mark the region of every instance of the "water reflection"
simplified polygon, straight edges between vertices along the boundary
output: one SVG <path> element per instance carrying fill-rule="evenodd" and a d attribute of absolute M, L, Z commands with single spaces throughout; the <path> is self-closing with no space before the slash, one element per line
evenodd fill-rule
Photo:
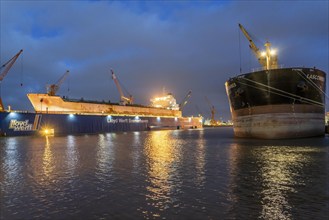
<path fill-rule="evenodd" d="M 270 218 L 281 219 L 291 219 L 291 212 L 292 208 L 289 202 L 288 197 L 289 193 L 296 193 L 295 185 L 301 183 L 297 181 L 299 173 L 295 171 L 302 165 L 308 166 L 309 161 L 305 158 L 302 158 L 302 155 L 293 153 L 294 154 L 289 154 L 289 152 L 273 150 L 274 147 L 269 146 L 264 149 L 259 154 L 263 161 L 263 165 L 260 170 L 263 181 L 262 199 L 263 203 L 262 209 L 262 213 L 261 217 L 268 219 Z M 283 149 L 287 149 L 284 146 Z"/>
<path fill-rule="evenodd" d="M 150 219 L 156 218 L 177 219 L 324 219 L 328 216 L 329 194 L 328 190 L 329 182 L 328 176 L 329 166 L 329 138 L 277 142 L 234 139 L 229 130 L 204 129 L 204 130 L 156 131 L 56 137 L 20 137 L 0 139 L 0 180 L 1 184 L 0 205 L 0 218 L 7 219 Z"/>
<path fill-rule="evenodd" d="M 144 212 L 146 218 L 150 218 L 159 217 L 163 211 L 169 208 L 176 200 L 173 187 L 179 187 L 179 182 L 180 180 L 178 171 L 180 159 L 179 144 L 176 139 L 172 139 L 170 131 L 156 131 L 150 132 L 145 142 L 145 151 L 147 163 L 148 177 L 149 184 L 147 187 L 147 191 L 146 198 L 147 204 L 151 209 Z"/>
<path fill-rule="evenodd" d="M 43 159 L 42 163 L 43 173 L 44 177 L 49 178 L 47 179 L 51 178 L 51 176 L 54 170 L 53 157 L 51 147 L 48 136 L 45 137 L 46 141 L 45 148 L 43 155 Z"/>
<path fill-rule="evenodd" d="M 104 181 L 112 175 L 113 161 L 114 163 L 115 156 L 113 148 L 115 144 L 114 142 L 115 140 L 115 134 L 102 134 L 98 135 L 98 141 L 97 146 L 93 146 L 95 147 L 97 151 L 96 156 L 97 169 L 96 170 L 96 177 L 103 181 Z"/>
<path fill-rule="evenodd" d="M 142 139 L 142 137 L 141 132 L 133 132 L 132 149 L 131 155 L 132 155 L 133 172 L 137 174 L 138 174 L 141 167 L 139 167 L 144 165 L 141 165 L 141 157 L 142 155 L 140 151 L 141 146 L 143 146 Z"/>
<path fill-rule="evenodd" d="M 51 142 L 50 137 L 46 137 L 42 138 L 38 138 L 32 139 L 28 142 L 26 146 L 20 144 L 20 150 L 24 157 L 21 159 L 21 163 L 24 164 L 24 173 L 26 173 L 28 178 L 27 179 L 32 185 L 36 185 L 40 187 L 49 185 L 55 177 L 53 176 L 55 173 L 55 164 L 52 146 Z M 28 151 L 25 154 L 24 150 Z M 36 188 L 37 191 L 41 188 Z"/>
<path fill-rule="evenodd" d="M 21 166 L 19 166 L 19 158 L 18 147 L 17 145 L 18 143 L 16 138 L 10 138 L 2 140 L 5 142 L 3 145 L 1 143 L 1 147 L 4 147 L 4 152 L 3 152 L 1 148 L 1 153 L 1 164 L 0 163 L 1 168 L 1 177 L 0 175 L 2 188 L 6 186 L 2 184 L 6 184 L 9 186 L 14 183 L 18 179 L 20 174 L 21 174 Z"/>
<path fill-rule="evenodd" d="M 199 136 L 196 142 L 196 151 L 195 153 L 196 169 L 195 177 L 196 185 L 199 187 L 203 186 L 205 182 L 205 158 L 206 146 L 206 142 L 203 135 L 203 131 L 202 129 L 199 133 Z"/>
<path fill-rule="evenodd" d="M 314 155 L 317 154 L 326 162 L 324 148 L 292 146 L 249 146 L 235 143 L 231 145 L 231 181 L 231 199 L 233 206 L 231 211 L 235 210 L 237 218 L 242 217 L 237 213 L 246 213 L 246 208 L 250 207 L 254 211 L 249 213 L 249 217 L 253 218 L 270 219 L 291 219 L 296 216 L 296 210 L 301 209 L 300 213 L 303 212 L 302 205 L 302 201 L 319 193 L 326 193 L 325 187 L 328 183 L 326 167 L 326 163 L 321 164 L 321 160 L 314 159 Z M 310 210 L 304 212 L 311 218 L 317 215 Z M 319 205 L 319 210 L 323 210 L 327 207 Z M 320 188 L 311 187 L 315 182 Z M 319 204 L 325 204 L 324 201 L 319 201 Z M 307 177 L 312 177 L 315 179 L 305 178 Z M 318 168 L 323 169 L 319 172 Z M 303 213 L 299 216 L 305 216 Z"/>
<path fill-rule="evenodd" d="M 77 148 L 76 137 L 72 135 L 68 135 L 67 138 L 66 144 L 67 146 L 66 157 L 67 169 L 67 173 L 69 176 L 73 176 L 76 172 L 79 161 L 78 160 L 78 153 Z"/>

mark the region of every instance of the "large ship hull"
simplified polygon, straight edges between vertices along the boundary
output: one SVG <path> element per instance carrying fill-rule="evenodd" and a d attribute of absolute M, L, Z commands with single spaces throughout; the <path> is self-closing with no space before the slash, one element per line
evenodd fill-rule
<path fill-rule="evenodd" d="M 160 129 L 179 129 L 200 128 L 202 127 L 202 123 L 198 117 L 152 117 L 127 116 L 95 115 L 81 114 L 69 114 L 35 113 L 13 112 L 0 112 L 0 135 L 5 136 L 41 135 L 53 134 L 52 135 L 84 134 L 115 132 L 138 131 L 142 131 Z"/>
<path fill-rule="evenodd" d="M 324 135 L 325 129 L 325 96 L 326 74 L 318 69 L 302 68 L 287 68 L 279 69 L 267 70 L 244 74 L 230 79 L 225 84 L 230 106 L 233 124 L 234 134 L 238 137 L 272 139 L 295 138 L 318 136 Z"/>
<path fill-rule="evenodd" d="M 59 96 L 50 96 L 47 94 L 37 94 L 31 93 L 27 95 L 36 112 L 39 113 L 63 113 L 86 114 L 92 114 L 97 115 L 102 114 L 124 116 L 144 116 L 177 117 L 182 117 L 182 112 L 178 110 L 173 110 L 161 108 L 157 108 L 138 105 L 122 105 L 110 103 L 102 102 L 96 102 L 80 100 L 70 100 L 64 99 Z"/>

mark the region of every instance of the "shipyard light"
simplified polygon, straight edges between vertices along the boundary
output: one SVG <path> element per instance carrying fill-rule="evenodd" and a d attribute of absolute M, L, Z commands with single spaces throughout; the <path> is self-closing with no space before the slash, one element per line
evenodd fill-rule
<path fill-rule="evenodd" d="M 44 130 L 43 128 L 41 132 L 43 134 L 41 135 L 48 136 L 54 135 L 54 129 L 52 128 L 44 128 Z"/>
<path fill-rule="evenodd" d="M 276 55 L 277 53 L 277 51 L 275 50 L 271 50 L 270 53 L 270 55 Z"/>
<path fill-rule="evenodd" d="M 135 116 L 135 120 L 140 120 L 139 116 Z"/>
<path fill-rule="evenodd" d="M 177 119 L 179 118 L 175 117 L 175 121 L 179 120 Z"/>
<path fill-rule="evenodd" d="M 266 52 L 264 51 L 262 51 L 261 54 L 262 57 L 265 57 L 266 56 Z"/>
<path fill-rule="evenodd" d="M 73 114 L 69 114 L 68 116 L 68 120 L 69 120 L 73 121 L 75 117 L 75 115 Z"/>
<path fill-rule="evenodd" d="M 13 118 L 17 116 L 17 113 L 15 112 L 10 112 L 8 116 L 12 118 Z"/>
<path fill-rule="evenodd" d="M 161 121 L 161 119 L 158 115 L 157 120 L 157 121 Z"/>

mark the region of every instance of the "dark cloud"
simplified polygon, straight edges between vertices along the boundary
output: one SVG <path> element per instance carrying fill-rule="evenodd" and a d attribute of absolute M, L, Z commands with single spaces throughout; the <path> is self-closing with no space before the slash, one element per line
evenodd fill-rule
<path fill-rule="evenodd" d="M 109 70 L 113 68 L 122 82 L 138 103 L 147 104 L 153 95 L 161 93 L 163 87 L 176 96 L 180 102 L 191 88 L 192 96 L 184 111 L 186 115 L 202 113 L 209 117 L 210 111 L 205 96 L 215 105 L 219 117 L 230 119 L 228 103 L 225 92 L 224 84 L 227 79 L 240 73 L 240 50 L 242 71 L 247 72 L 258 65 L 249 50 L 247 41 L 238 29 L 238 23 L 242 23 L 253 35 L 259 48 L 268 39 L 279 52 L 279 62 L 285 66 L 315 66 L 328 73 L 328 1 L 261 1 L 205 2 L 201 1 L 183 2 L 164 1 L 158 2 L 56 1 L 1 1 L 1 64 L 23 48 L 23 59 L 19 59 L 2 84 L 2 97 L 5 105 L 10 105 L 15 109 L 33 109 L 26 97 L 27 92 L 46 92 L 45 85 L 56 82 L 68 68 L 71 73 L 60 89 L 59 94 L 77 98 L 118 101 L 119 96 L 115 86 L 110 77 Z M 239 34 L 241 46 L 239 48 Z M 24 85 L 20 86 L 21 80 Z"/>

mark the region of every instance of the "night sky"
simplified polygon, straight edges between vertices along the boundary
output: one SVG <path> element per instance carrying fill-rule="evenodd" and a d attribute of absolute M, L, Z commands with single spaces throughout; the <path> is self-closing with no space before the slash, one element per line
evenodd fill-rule
<path fill-rule="evenodd" d="M 46 85 L 54 83 L 69 69 L 70 74 L 61 87 L 57 95 L 94 100 L 118 102 L 119 94 L 110 76 L 111 67 L 124 86 L 134 97 L 135 103 L 147 105 L 153 96 L 162 94 L 163 88 L 174 94 L 178 102 L 182 101 L 188 91 L 192 89 L 192 95 L 182 114 L 187 116 L 201 114 L 210 118 L 210 108 L 204 97 L 207 97 L 217 110 L 216 119 L 230 120 L 229 105 L 224 86 L 225 81 L 238 74 L 247 72 L 260 66 L 248 46 L 248 42 L 238 28 L 238 23 L 242 24 L 252 36 L 257 46 L 262 49 L 267 39 L 278 52 L 279 64 L 285 67 L 315 67 L 329 73 L 329 45 L 329 8 L 328 1 L 146 1 L 37 1 L 1 0 L 0 59 L 2 65 L 21 49 L 25 50 L 3 81 L 1 87 L 1 94 L 4 105 L 16 110 L 33 110 L 26 93 L 46 93 Z"/>

